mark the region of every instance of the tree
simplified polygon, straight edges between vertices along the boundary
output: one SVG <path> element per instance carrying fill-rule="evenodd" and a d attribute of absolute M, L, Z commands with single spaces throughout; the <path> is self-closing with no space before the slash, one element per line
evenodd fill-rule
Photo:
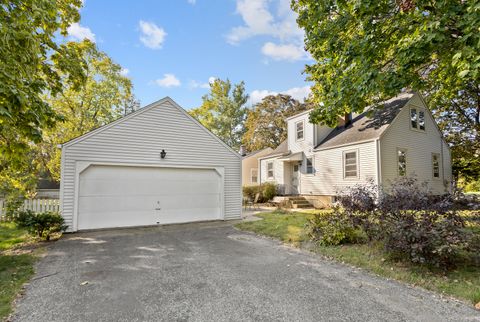
<path fill-rule="evenodd" d="M 454 148 L 465 142 L 472 148 L 468 151 L 480 151 L 480 34 L 478 28 L 480 24 L 480 0 L 464 1 L 390 0 L 366 1 L 293 0 L 292 7 L 299 15 L 297 22 L 305 31 L 305 46 L 316 62 L 306 67 L 307 78 L 315 83 L 312 89 L 312 100 L 318 106 L 311 115 L 311 121 L 334 125 L 338 116 L 348 112 L 360 112 L 367 106 L 393 96 L 405 89 L 411 89 L 423 92 Z"/>
<path fill-rule="evenodd" d="M 57 118 L 51 107 L 42 97 L 46 92 L 54 96 L 62 91 L 64 84 L 68 82 L 77 86 L 83 81 L 83 74 L 82 63 L 74 51 L 66 45 L 55 42 L 56 32 L 67 35 L 67 27 L 72 23 L 78 21 L 80 17 L 78 11 L 82 4 L 81 0 L 15 0 L 7 2 L 3 1 L 0 7 L 0 71 L 0 154 L 9 158 L 9 166 L 15 166 L 17 162 L 22 163 L 23 151 L 27 150 L 29 142 L 41 142 L 42 129 L 53 125 Z M 64 76 L 60 76 L 60 71 Z"/>
<path fill-rule="evenodd" d="M 247 110 L 245 106 L 249 96 L 245 92 L 245 87 L 243 81 L 232 86 L 229 80 L 224 81 L 218 78 L 210 84 L 210 93 L 202 97 L 203 102 L 201 106 L 195 109 L 192 109 L 189 113 L 208 129 L 236 151 L 240 148 L 242 138 L 244 131 L 244 126 Z"/>
<path fill-rule="evenodd" d="M 46 98 L 47 103 L 53 108 L 54 113 L 60 116 L 62 120 L 53 127 L 44 131 L 43 141 L 36 146 L 36 159 L 41 162 L 41 168 L 47 170 L 55 181 L 60 179 L 60 164 L 61 152 L 57 146 L 101 126 L 111 122 L 124 115 L 128 112 L 125 108 L 131 108 L 132 100 L 131 90 L 132 86 L 130 79 L 121 74 L 122 67 L 115 63 L 104 53 L 98 50 L 93 42 L 85 40 L 80 43 L 73 42 L 67 45 L 74 47 L 77 52 L 81 54 L 85 63 L 86 79 L 79 88 L 74 86 L 66 87 L 60 94 Z"/>
<path fill-rule="evenodd" d="M 281 94 L 266 96 L 262 101 L 254 106 L 248 113 L 247 119 L 245 123 L 246 132 L 242 140 L 243 144 L 248 151 L 253 151 L 269 147 L 274 148 L 278 146 L 281 142 L 287 138 L 287 125 L 286 118 L 306 110 L 310 108 L 308 104 L 301 103 L 288 95 Z"/>

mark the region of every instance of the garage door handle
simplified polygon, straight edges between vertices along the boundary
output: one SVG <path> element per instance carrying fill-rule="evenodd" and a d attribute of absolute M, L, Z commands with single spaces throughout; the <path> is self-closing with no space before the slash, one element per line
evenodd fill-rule
<path fill-rule="evenodd" d="M 155 210 L 161 210 L 161 208 L 155 208 Z"/>

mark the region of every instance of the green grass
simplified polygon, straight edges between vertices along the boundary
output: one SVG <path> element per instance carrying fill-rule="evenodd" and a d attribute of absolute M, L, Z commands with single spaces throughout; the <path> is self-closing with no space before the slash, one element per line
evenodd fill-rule
<path fill-rule="evenodd" d="M 307 238 L 303 232 L 303 228 L 307 222 L 307 218 L 314 215 L 308 213 L 281 213 L 275 212 L 271 213 L 265 213 L 254 215 L 264 219 L 260 221 L 243 222 L 236 225 L 237 228 L 276 238 L 284 242 L 297 244 L 306 240 Z"/>
<path fill-rule="evenodd" d="M 11 252 L 8 251 L 19 247 L 23 243 L 30 242 L 31 239 L 25 230 L 19 229 L 12 223 L 0 223 L 0 320 L 5 319 L 10 313 L 12 309 L 12 302 L 20 291 L 23 284 L 30 279 L 34 272 L 33 266 L 37 257 L 33 253 Z"/>
<path fill-rule="evenodd" d="M 26 242 L 30 240 L 28 233 L 24 230 L 16 227 L 15 223 L 0 223 L 0 251 L 8 250 L 19 244 Z"/>
<path fill-rule="evenodd" d="M 480 302 L 480 268 L 472 266 L 464 266 L 446 273 L 433 271 L 421 266 L 392 260 L 385 255 L 380 244 L 363 244 L 332 246 L 309 245 L 308 249 L 332 259 L 350 264 L 385 277 L 401 281 L 458 298 L 474 304 Z M 236 225 L 237 228 L 276 238 L 299 247 L 306 246 L 307 237 L 304 232 L 304 227 L 311 213 L 300 213 L 280 214 L 274 212 L 256 215 L 264 219 L 260 221 L 243 222 Z"/>

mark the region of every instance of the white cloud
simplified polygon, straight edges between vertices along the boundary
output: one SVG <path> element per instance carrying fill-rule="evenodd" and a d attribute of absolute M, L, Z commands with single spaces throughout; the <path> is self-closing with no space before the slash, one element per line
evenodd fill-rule
<path fill-rule="evenodd" d="M 280 93 L 289 95 L 296 99 L 300 101 L 304 101 L 304 99 L 308 97 L 311 91 L 311 90 L 310 86 L 305 86 L 303 87 L 295 87 L 282 92 Z"/>
<path fill-rule="evenodd" d="M 212 76 L 210 78 L 209 76 L 208 82 L 204 83 L 199 82 L 194 80 L 190 81 L 190 87 L 193 88 L 200 88 L 209 89 L 211 84 L 218 78 Z"/>
<path fill-rule="evenodd" d="M 120 72 L 120 73 L 122 76 L 126 76 L 129 74 L 130 70 L 127 68 L 122 68 Z"/>
<path fill-rule="evenodd" d="M 296 99 L 300 101 L 304 101 L 304 100 L 310 93 L 310 86 L 305 86 L 303 87 L 296 87 L 279 92 L 272 91 L 266 90 L 255 90 L 250 93 L 249 98 L 249 103 L 253 105 L 260 102 L 264 97 L 271 95 L 276 95 L 280 93 L 283 94 L 289 95 Z"/>
<path fill-rule="evenodd" d="M 79 23 L 72 23 L 67 29 L 69 36 L 75 39 L 80 41 L 84 39 L 88 39 L 93 42 L 96 42 L 95 35 L 90 29 L 91 28 L 81 26 Z"/>
<path fill-rule="evenodd" d="M 249 103 L 253 105 L 258 103 L 265 97 L 271 95 L 276 95 L 279 93 L 275 92 L 266 90 L 253 90 L 249 95 Z"/>
<path fill-rule="evenodd" d="M 177 87 L 181 85 L 181 84 L 180 80 L 176 78 L 174 74 L 170 74 L 166 73 L 168 74 L 164 74 L 164 77 L 160 79 L 155 80 L 155 82 L 158 86 L 163 87 L 169 88 L 172 87 Z"/>
<path fill-rule="evenodd" d="M 142 35 L 140 38 L 141 42 L 147 47 L 153 49 L 159 49 L 161 48 L 167 34 L 163 28 L 159 27 L 154 23 L 140 20 L 139 25 Z"/>
<path fill-rule="evenodd" d="M 188 0 L 188 3 L 192 5 L 195 5 L 196 4 L 196 0 Z"/>
<path fill-rule="evenodd" d="M 244 25 L 235 27 L 227 34 L 227 41 L 232 44 L 237 44 L 242 41 L 251 37 L 261 35 L 274 37 L 283 41 L 296 42 L 303 41 L 303 31 L 298 26 L 296 22 L 297 15 L 290 8 L 290 0 L 277 0 L 273 1 L 277 7 L 276 13 L 268 7 L 272 0 L 237 0 L 237 6 L 236 11 L 243 18 Z"/>
<path fill-rule="evenodd" d="M 261 50 L 264 55 L 271 58 L 275 60 L 286 60 L 293 61 L 305 59 L 307 55 L 303 48 L 304 47 L 294 45 L 292 44 L 278 45 L 271 42 L 266 42 Z"/>

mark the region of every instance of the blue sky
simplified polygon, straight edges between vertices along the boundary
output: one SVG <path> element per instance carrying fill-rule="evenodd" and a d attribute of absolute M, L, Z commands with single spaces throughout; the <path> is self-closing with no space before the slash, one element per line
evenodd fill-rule
<path fill-rule="evenodd" d="M 306 63 L 312 62 L 303 49 L 303 33 L 294 22 L 296 17 L 289 6 L 290 0 L 155 0 L 129 1 L 85 0 L 81 13 L 81 21 L 69 28 L 70 38 L 79 40 L 85 38 L 93 39 L 100 49 L 105 52 L 124 68 L 125 74 L 133 80 L 135 94 L 143 106 L 169 95 L 185 109 L 197 107 L 201 104 L 201 97 L 208 92 L 208 82 L 214 78 L 229 79 L 234 83 L 245 81 L 247 91 L 251 97 L 250 103 L 254 103 L 270 93 L 287 93 L 301 100 L 310 90 L 302 72 Z"/>

